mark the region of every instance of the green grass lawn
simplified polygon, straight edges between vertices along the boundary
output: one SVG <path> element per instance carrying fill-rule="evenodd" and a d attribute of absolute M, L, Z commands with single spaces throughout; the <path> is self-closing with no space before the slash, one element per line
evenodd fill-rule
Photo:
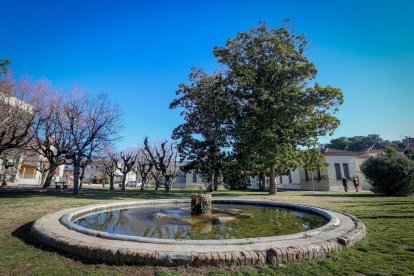
<path fill-rule="evenodd" d="M 321 193 L 282 191 L 276 196 L 269 196 L 262 192 L 246 191 L 247 192 L 219 191 L 212 195 L 216 197 L 231 197 L 280 201 L 317 206 L 347 212 L 360 218 L 366 224 L 368 232 L 367 237 L 353 248 L 337 253 L 330 254 L 327 258 L 319 261 L 311 261 L 293 265 L 274 268 L 204 268 L 193 268 L 189 267 L 169 268 L 142 266 L 114 266 L 102 264 L 92 264 L 51 251 L 45 250 L 34 244 L 30 237 L 30 227 L 35 220 L 46 214 L 62 209 L 112 201 L 187 197 L 196 190 L 174 190 L 168 196 L 162 191 L 140 191 L 112 192 L 101 190 L 84 190 L 76 197 L 68 193 L 0 193 L 0 275 L 120 275 L 205 275 L 369 275 L 414 275 L 414 196 L 406 197 L 382 197 L 369 193 Z"/>

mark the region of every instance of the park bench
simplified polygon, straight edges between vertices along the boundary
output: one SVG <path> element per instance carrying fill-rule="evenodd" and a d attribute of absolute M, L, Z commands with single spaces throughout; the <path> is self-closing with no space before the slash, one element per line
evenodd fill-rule
<path fill-rule="evenodd" d="M 61 187 L 63 190 L 67 190 L 67 189 L 69 185 L 66 180 L 61 180 L 63 181 L 55 181 L 55 186 L 56 190 L 59 190 Z"/>

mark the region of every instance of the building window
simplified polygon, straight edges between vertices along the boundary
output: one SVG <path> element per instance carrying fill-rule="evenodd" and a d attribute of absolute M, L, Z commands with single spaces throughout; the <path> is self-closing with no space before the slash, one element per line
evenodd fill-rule
<path fill-rule="evenodd" d="M 282 176 L 280 176 L 280 184 L 283 184 Z"/>
<path fill-rule="evenodd" d="M 292 174 L 290 170 L 289 173 L 289 183 L 292 183 Z"/>
<path fill-rule="evenodd" d="M 321 179 L 321 172 L 319 168 L 317 171 L 318 181 L 322 180 Z"/>
<path fill-rule="evenodd" d="M 185 184 L 186 182 L 186 176 L 185 174 L 181 174 L 177 176 L 176 181 L 177 184 Z"/>
<path fill-rule="evenodd" d="M 306 181 L 310 180 L 309 179 L 308 170 L 305 170 L 305 173 Z"/>
<path fill-rule="evenodd" d="M 350 178 L 348 164 L 343 164 L 343 169 L 345 178 L 349 179 Z"/>
<path fill-rule="evenodd" d="M 197 183 L 197 173 L 195 172 L 193 172 L 193 183 Z"/>
<path fill-rule="evenodd" d="M 338 180 L 342 179 L 340 168 L 340 164 L 336 163 L 334 164 L 335 168 L 336 178 Z"/>
<path fill-rule="evenodd" d="M 20 171 L 21 178 L 28 179 L 35 179 L 36 170 L 34 168 L 30 167 L 22 167 Z"/>

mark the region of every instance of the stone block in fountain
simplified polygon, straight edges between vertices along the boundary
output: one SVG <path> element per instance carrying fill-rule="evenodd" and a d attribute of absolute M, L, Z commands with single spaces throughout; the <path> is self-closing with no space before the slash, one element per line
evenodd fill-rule
<path fill-rule="evenodd" d="M 200 214 L 206 215 L 211 214 L 212 207 L 212 203 L 211 202 L 212 198 L 211 194 L 194 194 L 192 195 L 191 196 L 191 214 L 194 215 L 202 215 Z"/>

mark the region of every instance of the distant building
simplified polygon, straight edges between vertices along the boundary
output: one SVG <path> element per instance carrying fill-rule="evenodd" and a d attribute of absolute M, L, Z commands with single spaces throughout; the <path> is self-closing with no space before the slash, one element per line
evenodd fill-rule
<path fill-rule="evenodd" d="M 312 181 L 312 172 L 313 174 L 313 182 L 316 191 L 343 191 L 342 180 L 344 177 L 350 180 L 355 177 L 358 179 L 360 186 L 363 190 L 369 190 L 370 186 L 360 169 L 361 164 L 368 158 L 376 155 L 386 148 L 380 144 L 376 143 L 360 152 L 356 152 L 327 148 L 322 148 L 321 151 L 325 158 L 325 162 L 329 165 L 325 168 L 317 171 L 311 172 L 300 167 L 295 170 L 291 170 L 289 175 L 276 176 L 277 187 L 282 188 L 300 190 L 312 190 L 313 186 Z M 251 188 L 259 188 L 259 180 L 257 176 L 252 178 L 252 183 Z M 266 189 L 269 189 L 269 179 L 267 176 L 266 181 Z M 350 182 L 351 192 L 352 190 L 352 183 Z"/>
<path fill-rule="evenodd" d="M 194 171 L 186 173 L 181 170 L 180 168 L 188 164 L 191 161 L 183 161 L 181 162 L 177 162 L 177 175 L 173 187 L 179 188 L 198 187 L 205 185 L 205 183 L 202 178 L 201 175 L 198 174 Z"/>

